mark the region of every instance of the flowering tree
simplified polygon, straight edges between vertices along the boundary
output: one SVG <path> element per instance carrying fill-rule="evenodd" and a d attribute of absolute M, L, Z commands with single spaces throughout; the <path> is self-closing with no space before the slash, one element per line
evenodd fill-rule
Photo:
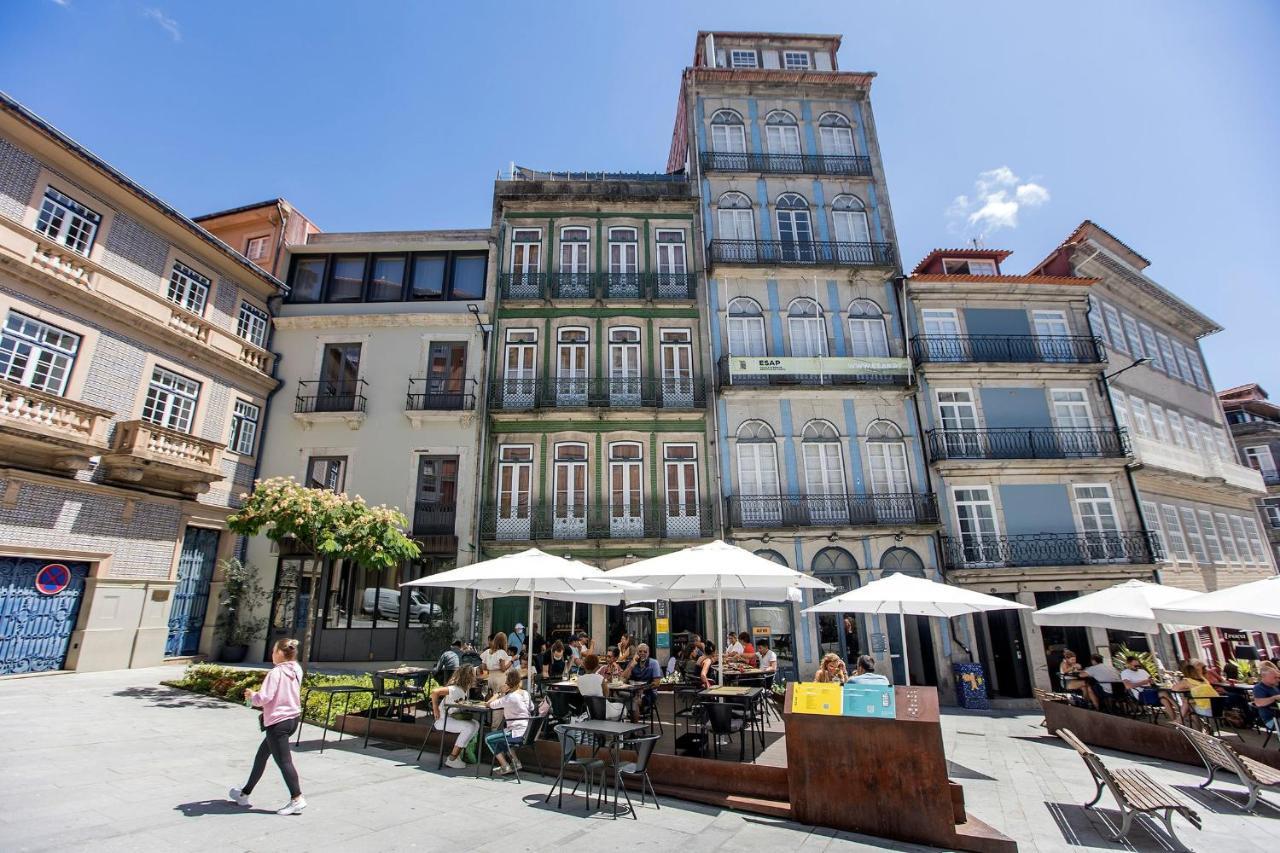
<path fill-rule="evenodd" d="M 340 559 L 372 569 L 385 570 L 417 557 L 420 548 L 403 533 L 408 521 L 401 512 L 385 506 L 369 507 L 359 495 L 352 498 L 329 490 L 305 487 L 291 478 L 273 478 L 256 482 L 253 492 L 243 496 L 244 504 L 228 521 L 229 530 L 244 536 L 264 535 L 277 543 L 290 539 L 298 549 L 327 562 Z M 301 632 L 299 660 L 306 661 L 313 610 L 309 606 Z M 314 595 L 317 606 L 321 596 Z"/>

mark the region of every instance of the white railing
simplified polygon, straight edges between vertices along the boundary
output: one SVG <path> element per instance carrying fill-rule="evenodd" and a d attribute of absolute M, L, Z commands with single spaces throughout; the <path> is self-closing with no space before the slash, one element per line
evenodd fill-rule
<path fill-rule="evenodd" d="M 31 259 L 32 265 L 42 269 L 58 278 L 87 287 L 89 286 L 92 269 L 82 256 L 51 241 L 40 239 L 35 245 Z"/>
<path fill-rule="evenodd" d="M 136 420 L 118 423 L 112 444 L 113 452 L 127 454 L 150 460 L 180 467 L 216 470 L 222 445 L 144 421 Z"/>
<path fill-rule="evenodd" d="M 1195 451 L 1151 438 L 1130 433 L 1131 442 L 1134 458 L 1145 466 L 1158 467 L 1204 479 L 1222 479 L 1229 485 L 1263 494 L 1266 490 L 1261 474 L 1255 470 L 1233 462 L 1221 460 L 1214 451 L 1203 452 Z"/>
<path fill-rule="evenodd" d="M 211 326 L 201 318 L 187 311 L 177 308 L 172 308 L 170 317 L 169 326 L 179 332 L 203 343 L 208 343 L 210 338 Z"/>
<path fill-rule="evenodd" d="M 1267 489 L 1261 472 L 1249 467 L 1232 462 L 1226 462 L 1219 460 L 1215 460 L 1218 474 L 1230 485 L 1261 494 L 1265 494 Z"/>
<path fill-rule="evenodd" d="M 10 424 L 27 425 L 45 432 L 53 432 L 87 445 L 105 446 L 106 425 L 113 413 L 0 379 L 0 419 Z"/>

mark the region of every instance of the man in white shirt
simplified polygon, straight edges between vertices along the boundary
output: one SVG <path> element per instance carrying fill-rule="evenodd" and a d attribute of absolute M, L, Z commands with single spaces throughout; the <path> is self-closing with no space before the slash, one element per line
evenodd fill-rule
<path fill-rule="evenodd" d="M 1121 680 L 1133 698 L 1138 699 L 1141 689 L 1151 686 L 1152 682 L 1148 672 L 1142 667 L 1138 658 L 1134 656 L 1129 656 L 1126 661 L 1126 667 L 1120 674 Z"/>
<path fill-rule="evenodd" d="M 756 642 L 756 647 L 759 660 L 758 666 L 761 670 L 771 673 L 777 671 L 778 661 L 778 656 L 770 647 L 769 641 L 763 639 Z"/>
<path fill-rule="evenodd" d="M 1085 673 L 1092 677 L 1099 685 L 1104 685 L 1103 693 L 1118 697 L 1118 692 L 1109 685 L 1121 682 L 1120 675 L 1111 664 L 1105 662 L 1101 655 L 1095 654 L 1091 656 L 1091 665 L 1085 669 Z"/>
<path fill-rule="evenodd" d="M 739 640 L 736 634 L 730 633 L 726 641 L 726 645 L 724 651 L 726 655 L 736 654 L 740 655 L 744 653 L 744 647 Z"/>

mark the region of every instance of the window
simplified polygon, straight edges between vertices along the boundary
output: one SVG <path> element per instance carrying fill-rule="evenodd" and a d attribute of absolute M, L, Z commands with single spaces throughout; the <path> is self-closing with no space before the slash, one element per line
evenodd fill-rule
<path fill-rule="evenodd" d="M 526 539 L 530 536 L 532 511 L 531 500 L 532 466 L 532 447 L 527 445 L 501 445 L 499 449 L 497 479 L 496 535 L 498 539 Z"/>
<path fill-rule="evenodd" d="M 1223 563 L 1223 553 L 1220 541 L 1210 512 L 1202 509 L 1198 513 L 1201 530 L 1211 562 L 1218 563 Z"/>
<path fill-rule="evenodd" d="M 685 236 L 684 231 L 658 229 L 656 233 L 658 272 L 660 276 L 681 276 L 687 273 Z"/>
<path fill-rule="evenodd" d="M 456 521 L 459 461 L 457 456 L 424 456 L 419 457 L 412 530 L 415 535 L 454 534 Z"/>
<path fill-rule="evenodd" d="M 210 288 L 210 279 L 193 270 L 181 262 L 175 261 L 171 273 L 167 294 L 169 300 L 198 315 L 203 315 Z"/>
<path fill-rule="evenodd" d="M 537 229 L 514 229 L 511 238 L 511 271 L 513 275 L 521 275 L 538 273 L 541 269 L 541 231 Z"/>
<path fill-rule="evenodd" d="M 486 256 L 482 254 L 454 254 L 450 298 L 457 300 L 466 300 L 483 299 L 485 292 Z"/>
<path fill-rule="evenodd" d="M 609 228 L 609 244 L 608 248 L 609 266 L 609 273 L 616 275 L 634 275 L 638 270 L 638 236 L 636 228 Z"/>
<path fill-rule="evenodd" d="M 323 286 L 326 263 L 326 257 L 300 257 L 295 259 L 292 284 L 289 296 L 291 302 L 302 303 L 319 302 L 323 294 Z"/>
<path fill-rule="evenodd" d="M 1155 539 L 1158 550 L 1163 554 L 1168 554 L 1160 524 L 1159 514 L 1155 503 L 1144 499 L 1140 504 L 1140 511 L 1146 527 Z"/>
<path fill-rule="evenodd" d="M 738 465 L 738 489 L 740 497 L 742 524 L 761 526 L 780 523 L 781 519 L 781 505 L 779 499 L 779 476 L 773 430 L 763 421 L 753 420 L 744 422 L 737 431 L 736 453 Z"/>
<path fill-rule="evenodd" d="M 406 257 L 402 255 L 396 256 L 375 256 L 369 287 L 368 301 L 399 301 L 403 299 L 403 289 L 406 266 Z"/>
<path fill-rule="evenodd" d="M 885 551 L 880 558 L 880 567 L 882 571 L 882 576 L 900 573 L 916 577 L 925 577 L 924 562 L 913 549 L 902 547 L 893 547 Z"/>
<path fill-rule="evenodd" d="M 1143 322 L 1140 326 L 1144 353 L 1151 359 L 1151 363 L 1153 367 L 1164 372 L 1165 368 L 1158 345 L 1156 335 L 1152 327 Z"/>
<path fill-rule="evenodd" d="M 890 355 L 887 340 L 886 327 L 882 311 L 876 303 L 867 299 L 856 299 L 849 305 L 850 348 L 852 356 L 886 357 Z"/>
<path fill-rule="evenodd" d="M 1099 484 L 1095 485 L 1074 485 L 1073 492 L 1082 530 L 1086 537 L 1087 555 L 1092 559 L 1109 559 L 1123 556 L 1123 548 L 1117 538 L 1118 525 L 1109 485 Z"/>
<path fill-rule="evenodd" d="M 832 202 L 832 214 L 836 241 L 846 243 L 870 243 L 870 235 L 868 221 L 864 203 L 854 195 L 838 195 Z"/>
<path fill-rule="evenodd" d="M 806 503 L 811 520 L 823 523 L 832 523 L 848 519 L 848 507 L 844 499 L 845 486 L 843 462 L 838 432 L 828 421 L 816 420 L 805 424 L 802 433 L 802 464 L 805 480 Z"/>
<path fill-rule="evenodd" d="M 1103 316 L 1103 311 L 1101 303 L 1093 296 L 1088 296 L 1089 309 L 1087 313 L 1087 317 L 1091 333 L 1105 343 L 1109 343 L 1105 322 Z"/>
<path fill-rule="evenodd" d="M 260 261 L 266 258 L 268 253 L 270 235 L 264 236 L 252 237 L 247 240 L 245 256 L 252 261 Z"/>
<path fill-rule="evenodd" d="M 689 444 L 663 444 L 664 468 L 666 535 L 670 537 L 686 537 L 700 535 L 700 519 L 696 446 Z"/>
<path fill-rule="evenodd" d="M 849 121 L 845 116 L 830 112 L 822 115 L 819 120 L 819 138 L 823 154 L 830 156 L 854 156 L 856 152 L 853 140 L 852 131 Z"/>
<path fill-rule="evenodd" d="M 716 111 L 711 118 L 711 133 L 712 151 L 719 153 L 728 153 L 741 154 L 746 152 L 745 131 L 743 120 L 737 112 L 725 109 Z"/>
<path fill-rule="evenodd" d="M 1161 442 L 1168 442 L 1170 438 L 1164 411 L 1161 407 L 1154 403 L 1150 403 L 1149 408 L 1154 435 L 1157 440 Z"/>
<path fill-rule="evenodd" d="M 1193 382 L 1193 375 L 1190 368 L 1185 347 L 1180 343 L 1175 341 L 1173 344 L 1177 367 L 1179 372 L 1184 380 L 1189 383 Z"/>
<path fill-rule="evenodd" d="M 1054 389 L 1050 392 L 1054 410 L 1054 417 L 1056 425 L 1061 428 L 1087 429 L 1092 427 L 1092 416 L 1086 393 L 1083 389 Z"/>
<path fill-rule="evenodd" d="M 720 240 L 754 240 L 754 222 L 751 202 L 745 194 L 738 192 L 727 192 L 720 197 L 717 204 L 717 216 Z"/>
<path fill-rule="evenodd" d="M 306 487 L 327 490 L 337 493 L 344 491 L 347 462 L 347 457 L 311 457 L 307 464 Z"/>
<path fill-rule="evenodd" d="M 1115 415 L 1117 426 L 1121 428 L 1128 429 L 1130 425 L 1130 420 L 1128 414 L 1128 404 L 1126 396 L 1121 392 L 1114 388 L 1110 388 L 1109 391 L 1111 397 L 1113 410 Z"/>
<path fill-rule="evenodd" d="M 1124 314 L 1122 322 L 1128 345 L 1128 352 L 1135 358 L 1141 358 L 1144 354 L 1137 321 L 1130 314 Z"/>
<path fill-rule="evenodd" d="M 797 155 L 801 154 L 799 131 L 797 121 L 793 115 L 783 110 L 775 110 L 766 116 L 766 140 L 768 153 L 775 155 Z"/>
<path fill-rule="evenodd" d="M 153 369 L 141 419 L 179 432 L 190 433 L 192 422 L 200 388 L 200 383 L 158 366 Z"/>
<path fill-rule="evenodd" d="M 1259 528 L 1257 523 L 1252 517 L 1243 519 L 1247 529 L 1248 539 L 1253 555 L 1255 563 L 1259 565 L 1267 565 L 1266 553 L 1262 541 Z"/>
<path fill-rule="evenodd" d="M 954 309 L 923 309 L 922 314 L 922 319 L 926 336 L 938 338 L 954 337 L 960 335 L 960 328 L 957 313 Z"/>
<path fill-rule="evenodd" d="M 433 403 L 441 408 L 461 408 L 466 384 L 466 360 L 467 346 L 465 342 L 455 342 L 435 341 L 430 344 L 428 353 L 426 385 L 425 392 L 431 399 L 426 402 L 430 407 Z"/>
<path fill-rule="evenodd" d="M 1266 445 L 1243 447 L 1244 458 L 1248 466 L 1267 474 L 1273 474 L 1277 471 L 1270 447 Z"/>
<path fill-rule="evenodd" d="M 415 255 L 413 262 L 412 273 L 411 298 L 415 300 L 442 298 L 444 294 L 447 257 L 442 254 L 437 255 Z"/>
<path fill-rule="evenodd" d="M 761 549 L 753 552 L 754 555 L 770 561 L 785 567 L 789 566 L 785 558 L 775 550 L 769 549 Z"/>
<path fill-rule="evenodd" d="M 1209 386 L 1202 361 L 1197 352 L 1196 348 L 1187 348 L 1187 356 L 1193 375 L 1195 385 L 1204 390 L 1209 390 Z"/>
<path fill-rule="evenodd" d="M 871 467 L 871 491 L 876 494 L 906 494 L 911 492 L 905 445 L 901 431 L 896 424 L 885 420 L 878 420 L 869 427 L 866 442 Z"/>
<path fill-rule="evenodd" d="M 1280 504 L 1263 504 L 1262 506 L 1269 525 L 1274 528 L 1280 528 Z M 1244 538 L 1243 527 L 1243 520 L 1238 516 L 1231 516 L 1233 530 L 1238 528 L 1237 539 Z"/>
<path fill-rule="evenodd" d="M 47 187 L 37 219 L 35 230 L 52 240 L 65 246 L 82 255 L 89 255 L 101 219 L 101 215 L 51 187 Z"/>
<path fill-rule="evenodd" d="M 953 275 L 995 275 L 999 272 L 995 261 L 988 259 L 966 259 L 944 258 L 942 262 L 944 274 Z"/>
<path fill-rule="evenodd" d="M 246 301 L 242 301 L 240 305 L 237 320 L 237 336 L 259 347 L 265 347 L 269 320 L 267 314 Z"/>
<path fill-rule="evenodd" d="M 589 265 L 590 234 L 589 229 L 580 227 L 566 227 L 561 230 L 560 241 L 560 260 L 559 269 L 560 273 L 577 275 L 589 273 Z"/>
<path fill-rule="evenodd" d="M 953 493 L 964 562 L 995 562 L 998 558 L 998 542 L 991 491 L 988 487 L 956 488 Z"/>
<path fill-rule="evenodd" d="M 1181 416 L 1176 412 L 1172 410 L 1167 410 L 1170 434 L 1174 445 L 1181 448 L 1185 448 L 1187 444 Z"/>
<path fill-rule="evenodd" d="M 555 445 L 555 458 L 553 472 L 553 537 L 559 539 L 586 538 L 587 449 L 584 443 L 568 442 Z"/>
<path fill-rule="evenodd" d="M 788 312 L 788 325 L 791 355 L 799 357 L 818 357 L 826 355 L 826 343 L 825 324 L 821 307 L 811 299 L 801 298 L 791 303 Z"/>
<path fill-rule="evenodd" d="M 537 379 L 537 331 L 533 329 L 509 329 L 506 334 L 506 340 L 503 359 L 502 394 L 502 405 L 507 408 L 518 408 L 527 407 L 533 404 Z"/>
<path fill-rule="evenodd" d="M 758 68 L 758 58 L 755 50 L 730 50 L 730 67 L 735 68 Z"/>
<path fill-rule="evenodd" d="M 795 193 L 785 193 L 778 198 L 776 204 L 777 236 L 782 245 L 783 260 L 808 259 L 813 258 L 811 217 L 807 202 L 803 197 Z"/>
<path fill-rule="evenodd" d="M 1186 562 L 1190 561 L 1190 555 L 1181 528 L 1177 508 L 1170 505 L 1161 505 L 1164 523 L 1164 532 L 1168 539 L 1169 546 L 1176 561 Z"/>
<path fill-rule="evenodd" d="M 811 68 L 811 58 L 809 52 L 797 51 L 783 51 L 783 67 L 788 70 L 806 70 Z"/>
<path fill-rule="evenodd" d="M 1229 520 L 1232 533 L 1242 562 L 1249 563 L 1255 562 L 1244 524 L 1244 519 L 1238 515 L 1231 515 Z M 1264 504 L 1264 508 L 1272 527 L 1280 527 L 1280 506 Z"/>
<path fill-rule="evenodd" d="M 728 351 L 730 355 L 764 356 L 767 352 L 762 311 L 758 303 L 749 298 L 741 297 L 729 301 L 727 326 L 728 334 Z"/>
<path fill-rule="evenodd" d="M 1188 416 L 1184 419 L 1184 424 L 1187 434 L 1188 447 L 1195 452 L 1199 453 L 1201 449 L 1201 445 L 1199 427 L 1199 422 Z"/>
<path fill-rule="evenodd" d="M 1156 336 L 1159 344 L 1159 348 L 1165 372 L 1176 379 L 1178 374 L 1172 343 L 1168 337 L 1162 332 L 1157 332 Z"/>
<path fill-rule="evenodd" d="M 1228 518 L 1225 513 L 1215 513 L 1214 518 L 1221 542 L 1221 546 L 1228 563 L 1251 562 L 1247 553 L 1243 555 L 1243 561 L 1237 552 Z"/>
<path fill-rule="evenodd" d="M 1207 564 L 1209 560 L 1196 518 L 1196 513 L 1192 508 L 1182 507 L 1181 514 L 1185 533 L 1192 552 L 1195 556 L 1196 561 L 1202 564 Z"/>
<path fill-rule="evenodd" d="M 366 257 L 362 255 L 338 256 L 334 257 L 330 274 L 331 278 L 327 298 L 327 302 L 357 302 L 361 300 L 366 261 Z"/>
<path fill-rule="evenodd" d="M 292 303 L 312 303 L 324 301 L 333 303 L 374 302 L 445 299 L 470 300 L 482 299 L 485 291 L 486 255 L 473 252 L 428 252 L 408 254 L 297 256 L 293 262 L 288 300 Z"/>
<path fill-rule="evenodd" d="M 1146 403 L 1142 399 L 1135 397 L 1130 397 L 1130 401 L 1132 413 L 1132 424 L 1134 432 L 1138 435 L 1144 437 L 1150 437 L 1152 433 Z"/>
<path fill-rule="evenodd" d="M 58 395 L 64 394 L 80 343 L 81 337 L 15 312 L 10 312 L 0 336 L 0 378 L 34 389 Z"/>
<path fill-rule="evenodd" d="M 1111 344 L 1116 350 L 1128 354 L 1129 350 L 1125 341 L 1125 332 L 1121 322 L 1119 312 L 1113 307 L 1107 304 L 1103 304 L 1103 312 Z"/>
<path fill-rule="evenodd" d="M 957 452 L 964 450 L 966 444 L 976 441 L 977 437 L 972 432 L 977 429 L 976 411 L 971 390 L 939 390 L 936 392 L 940 424 L 949 449 Z"/>
<path fill-rule="evenodd" d="M 260 407 L 244 400 L 237 399 L 233 408 L 229 446 L 233 452 L 245 455 L 252 455 L 260 418 Z"/>
<path fill-rule="evenodd" d="M 609 483 L 609 512 L 610 536 L 642 536 L 644 528 L 642 494 L 643 465 L 641 444 L 633 442 L 617 442 L 609 445 L 608 479 Z"/>

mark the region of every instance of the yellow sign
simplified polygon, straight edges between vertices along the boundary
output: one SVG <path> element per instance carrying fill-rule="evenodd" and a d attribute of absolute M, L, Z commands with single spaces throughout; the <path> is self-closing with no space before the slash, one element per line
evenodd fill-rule
<path fill-rule="evenodd" d="M 843 693 L 841 685 L 834 683 L 803 682 L 793 684 L 792 712 L 799 713 L 840 716 L 843 710 Z"/>
<path fill-rule="evenodd" d="M 754 637 L 768 639 L 771 635 L 771 628 L 768 626 L 753 626 L 752 633 Z"/>
<path fill-rule="evenodd" d="M 670 622 L 669 618 L 658 618 L 656 621 L 656 633 L 669 633 L 670 626 Z"/>

